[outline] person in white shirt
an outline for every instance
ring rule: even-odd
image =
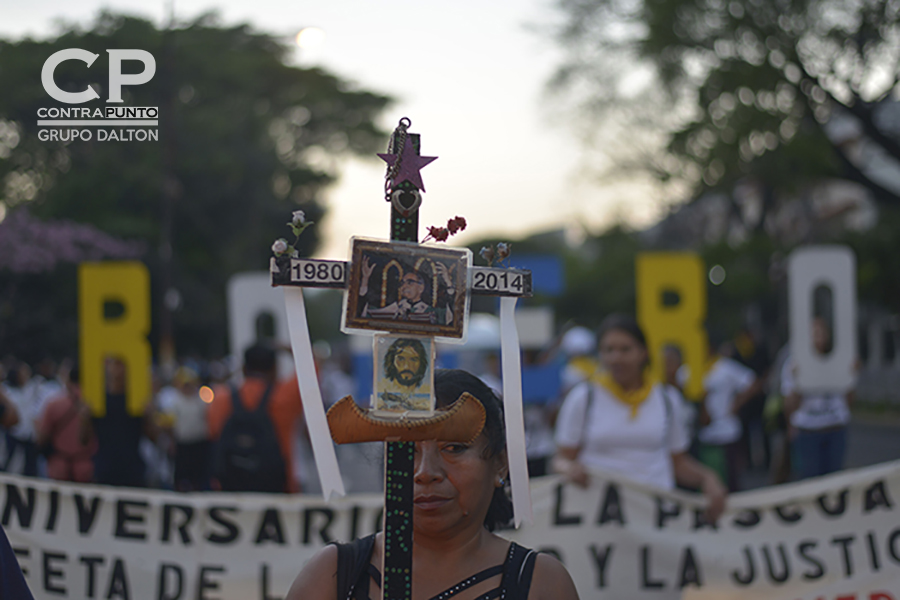
[[[558,450],[553,466],[576,484],[587,485],[588,467],[616,473],[643,483],[671,490],[677,484],[701,490],[708,500],[707,517],[714,522],[724,509],[727,490],[715,473],[695,460],[686,452],[690,441],[683,425],[680,394],[675,387],[652,381],[646,371],[649,358],[645,336],[633,318],[615,313],[605,319],[598,334],[600,359],[605,370],[588,382],[573,389],[566,398],[558,416],[555,436]]]
[[[792,431],[792,470],[797,478],[802,479],[828,474],[842,469],[846,451],[847,430],[851,416],[849,406],[853,398],[853,390],[845,393],[838,392],[801,393],[797,388],[795,378],[795,364],[788,356],[781,373],[781,391],[784,398],[785,413]],[[821,353],[827,353],[831,347],[831,333],[823,319],[815,318],[812,325],[814,347]]]
[[[39,386],[32,384],[32,369],[24,362],[17,362],[7,375],[6,382],[2,384],[2,390],[5,395],[15,406],[19,417],[18,422],[6,431],[3,455],[0,459],[0,471],[29,476],[38,476],[38,452],[35,440],[35,423],[39,419],[45,400],[41,398]]]
[[[172,433],[175,443],[174,485],[177,491],[200,491],[209,489],[211,446],[207,416],[209,404],[201,398],[199,391],[200,378],[192,368],[180,367],[176,373],[173,380],[175,393],[172,398],[169,413],[172,417]]]
[[[738,491],[741,473],[743,469],[742,426],[739,414],[741,407],[758,393],[762,384],[751,369],[719,352],[713,351],[715,346],[711,343],[709,348],[713,352],[709,359],[703,379],[704,396],[703,405],[702,428],[698,431],[699,451],[700,460],[715,471],[726,481],[730,492]]]

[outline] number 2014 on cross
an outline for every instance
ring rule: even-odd
[[[506,269],[478,268],[473,274],[473,291],[487,291],[518,295],[522,294],[528,286],[522,273],[515,270]]]

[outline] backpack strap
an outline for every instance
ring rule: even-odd
[[[270,400],[270,396],[274,385],[273,382],[270,382],[265,390],[261,399],[255,411],[264,411],[267,407]]]
[[[243,412],[245,411],[240,393],[238,387],[233,384],[230,384],[230,393],[233,412]]]
[[[367,596],[368,586],[360,586],[361,582],[367,582],[369,576],[367,566],[370,562],[376,534],[372,534],[349,543],[339,543],[333,542],[338,551],[337,568],[337,600],[349,600],[359,587]]]
[[[235,412],[248,412],[244,406],[239,390],[235,385],[231,384],[230,388],[232,407]],[[267,387],[259,403],[253,412],[265,410],[269,402],[271,393],[274,384],[270,382]]]
[[[676,400],[672,398],[670,391],[671,386],[665,383],[661,383],[661,391],[665,412],[665,433],[667,441],[672,442],[668,438],[673,419],[674,406],[671,404]],[[682,424],[676,424],[679,426]]]
[[[592,408],[595,402],[595,384],[589,380],[581,384],[587,386],[587,397],[585,405],[585,410],[583,420],[579,449],[584,449],[587,438],[587,430]]]

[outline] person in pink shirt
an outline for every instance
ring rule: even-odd
[[[37,437],[38,447],[43,448],[50,444],[47,456],[47,474],[51,479],[77,482],[92,482],[94,473],[93,456],[97,449],[97,442],[89,425],[91,415],[88,407],[84,402],[81,394],[78,366],[73,366],[68,376],[65,393],[49,401],[42,414],[38,427]]]

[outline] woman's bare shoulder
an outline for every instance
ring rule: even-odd
[[[317,553],[304,567],[295,579],[285,599],[286,600],[337,600],[337,559],[338,555],[337,546],[329,545]]]
[[[537,554],[528,600],[578,600],[579,598],[574,582],[563,564],[554,557],[548,554]]]

